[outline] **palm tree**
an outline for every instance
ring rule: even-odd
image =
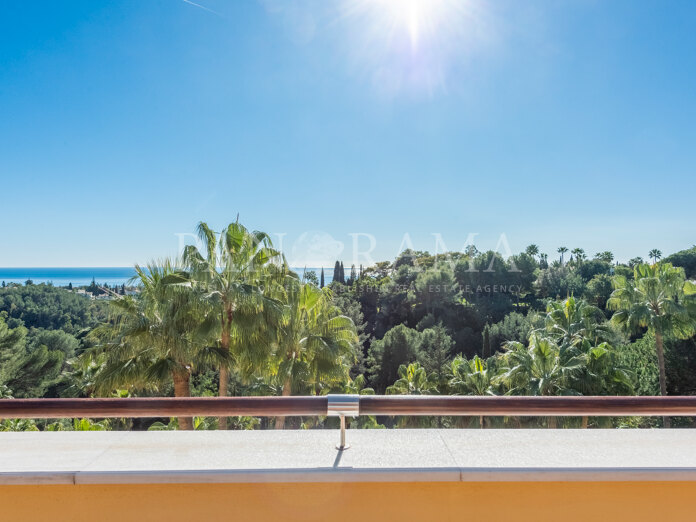
[[[560,264],[563,265],[564,257],[564,255],[567,251],[568,253],[568,248],[564,246],[557,248],[557,252],[560,253]]]
[[[495,388],[495,372],[490,371],[486,361],[480,358],[476,355],[471,360],[467,360],[464,356],[459,355],[451,362],[451,370],[452,376],[449,382],[450,389],[454,395],[472,395],[481,396],[496,395]],[[480,415],[479,420],[481,428],[485,428],[485,417]]]
[[[425,369],[418,362],[414,362],[407,365],[401,364],[398,370],[399,379],[391,386],[387,387],[386,394],[414,395],[434,395],[438,394],[438,384],[437,379],[434,374],[428,375]],[[397,422],[398,426],[403,428],[410,427],[432,427],[432,418],[426,417],[405,417],[398,418]]]
[[[696,329],[694,314],[694,284],[685,280],[683,268],[675,267],[668,263],[650,265],[641,263],[635,267],[633,280],[629,280],[624,276],[615,276],[613,282],[615,289],[607,303],[608,308],[617,310],[611,320],[631,332],[637,332],[646,328],[655,335],[661,396],[667,395],[664,349],[664,335],[685,339],[691,337]],[[664,417],[664,427],[670,427],[669,417]]]
[[[286,306],[277,333],[274,369],[278,381],[282,386],[281,395],[289,396],[298,391],[305,393],[309,391],[319,395],[323,387],[343,383],[349,379],[348,373],[355,357],[354,346],[358,339],[355,325],[351,319],[341,314],[340,310],[332,304],[332,295],[328,288],[320,289],[311,284],[304,284],[297,280],[289,281],[284,290]],[[285,417],[277,417],[275,428],[282,429],[285,424]]]
[[[280,252],[274,249],[268,235],[258,231],[251,232],[237,222],[229,224],[221,233],[218,239],[214,231],[205,223],[200,222],[197,231],[203,246],[203,253],[193,246],[187,246],[184,251],[184,260],[187,270],[167,279],[172,284],[190,285],[204,293],[217,318],[219,347],[230,356],[229,360],[234,362],[242,375],[249,375],[267,360],[274,335],[272,325],[278,323],[273,319],[282,313],[282,304],[271,296],[274,287],[290,276],[284,258]],[[230,374],[230,364],[221,364],[219,372],[219,396],[227,397]],[[227,418],[222,416],[219,420],[219,429],[226,429]]]
[[[364,375],[360,374],[355,377],[355,379],[349,379],[344,388],[343,393],[349,394],[364,395],[374,395],[375,393],[374,389],[367,386],[367,381]]]
[[[374,389],[367,386],[367,380],[364,375],[360,374],[355,377],[355,379],[349,379],[345,384],[342,391],[347,394],[364,395],[374,395],[375,393]],[[349,426],[352,428],[376,428],[383,427],[377,421],[375,416],[368,416],[362,415],[349,420]]]
[[[582,372],[572,377],[572,386],[582,394],[595,396],[608,395],[632,395],[634,391],[632,373],[621,364],[617,352],[609,343],[605,342],[593,347],[586,339],[581,348],[585,356],[586,365]],[[583,415],[581,427],[587,429],[589,418]]]
[[[580,248],[574,248],[571,253],[574,257],[575,255],[575,259],[578,264],[582,264],[582,262],[586,257],[586,255],[584,249]]]
[[[144,389],[159,390],[162,384],[173,383],[175,397],[190,397],[190,378],[194,369],[226,361],[226,354],[206,342],[211,325],[207,317],[209,310],[193,288],[166,284],[165,279],[176,271],[170,259],[160,262],[150,264],[144,269],[136,265],[136,279],[142,288],[138,297],[125,296],[110,302],[111,314],[109,322],[95,330],[95,335],[101,342],[86,356],[101,365],[94,374],[94,390],[109,393],[122,386]],[[179,418],[179,426],[183,429],[192,429],[192,418]]]
[[[539,253],[540,250],[538,245],[534,244],[530,244],[525,250],[526,254],[532,257],[536,257]]]
[[[653,259],[653,263],[657,263],[662,257],[662,252],[658,249],[651,249],[649,253],[649,257]]]
[[[562,301],[551,301],[547,306],[547,314],[545,320],[545,332],[563,347],[576,346],[586,339],[594,345],[607,340],[610,333],[605,324],[606,320],[600,309],[587,303],[583,300],[577,300],[571,296]]]
[[[638,256],[638,257],[631,258],[627,263],[630,268],[632,269],[639,264],[645,263],[644,262],[643,258]]]
[[[406,365],[401,364],[398,370],[399,379],[391,386],[386,389],[387,394],[416,395],[428,395],[437,394],[437,382],[432,375],[428,376],[425,369],[417,362]]]
[[[530,339],[528,348],[519,342],[509,342],[506,346],[506,352],[503,356],[503,360],[508,370],[499,378],[509,388],[508,395],[526,395],[543,396],[566,395],[580,395],[571,385],[572,379],[580,373],[585,367],[585,358],[581,355],[572,355],[564,354],[558,344],[550,338],[542,337],[537,333],[533,333]],[[551,429],[558,425],[555,417],[548,417],[548,425]]]
[[[609,263],[612,263],[614,256],[612,252],[608,251],[603,251],[596,254],[596,259]]]

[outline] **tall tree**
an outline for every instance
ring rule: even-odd
[[[339,261],[337,260],[335,263],[332,281],[339,282],[340,282],[341,276],[341,266]]]
[[[649,253],[649,257],[653,259],[653,263],[657,263],[662,257],[662,252],[658,249],[651,249]]]
[[[325,284],[325,279],[324,270],[322,266],[321,270],[320,279],[320,288],[324,288]]]
[[[586,256],[584,249],[580,248],[574,248],[571,253],[575,256],[575,262],[581,265]]]
[[[356,328],[351,319],[341,314],[340,310],[332,304],[331,293],[328,289],[322,291],[315,286],[291,280],[284,289],[286,306],[278,331],[276,357],[277,378],[282,389],[281,394],[287,397],[298,391],[320,394],[324,386],[340,383],[348,380],[348,373],[355,357],[354,346],[357,341]],[[285,424],[285,417],[277,417],[275,428],[282,429]]]
[[[442,324],[438,324],[426,329],[422,332],[421,343],[421,348],[418,356],[418,360],[428,373],[433,375],[436,380],[440,391],[445,392],[446,388],[449,369],[449,363],[454,342],[445,329]]]
[[[490,326],[487,322],[484,327],[482,335],[483,339],[482,356],[485,360],[491,356],[490,327]]]
[[[371,382],[378,393],[384,393],[385,389],[398,378],[398,368],[402,365],[406,365],[419,359],[422,344],[423,334],[417,330],[409,328],[403,324],[399,324],[384,334],[383,338],[373,341],[370,347],[368,359],[371,375]]]
[[[563,265],[564,257],[564,255],[567,251],[568,253],[568,248],[564,246],[557,248],[557,252],[560,254],[560,264]]]
[[[655,336],[661,395],[667,395],[664,348],[664,336],[671,336],[684,339],[694,335],[696,324],[694,317],[694,296],[696,292],[696,285],[685,280],[683,269],[675,267],[668,263],[650,265],[641,263],[635,267],[633,281],[621,275],[614,276],[614,285],[615,289],[607,303],[608,308],[616,310],[611,320],[631,332],[638,332],[646,328]],[[665,427],[670,427],[670,417],[663,417]]]
[[[534,244],[530,244],[526,249],[525,251],[528,255],[532,257],[537,257],[535,256],[539,255],[540,250],[538,245]]]
[[[157,389],[163,384],[173,383],[175,397],[187,397],[191,396],[190,383],[193,370],[224,361],[228,355],[208,343],[208,333],[214,326],[209,308],[192,287],[167,285],[164,278],[175,273],[173,262],[166,260],[150,264],[145,268],[136,265],[135,269],[141,290],[138,297],[127,296],[110,301],[111,313],[110,320],[95,330],[95,335],[101,342],[87,354],[88,358],[101,361],[102,365],[94,377],[97,392],[111,394],[116,388]],[[178,419],[180,428],[187,430],[193,429],[192,418],[183,417]]]
[[[596,254],[595,258],[601,261],[603,261],[608,263],[612,263],[614,256],[612,252],[608,251],[603,251]]]
[[[187,270],[169,278],[170,283],[192,285],[203,292],[213,309],[219,325],[219,345],[223,352],[229,353],[241,374],[250,374],[253,368],[267,359],[274,334],[271,326],[278,323],[272,319],[282,313],[282,303],[271,296],[275,286],[282,284],[286,278],[292,277],[282,254],[274,249],[269,236],[264,232],[248,230],[238,222],[231,223],[223,230],[218,238],[213,230],[202,221],[198,226],[198,234],[203,246],[203,253],[193,246],[187,246],[184,251],[184,261]],[[219,372],[219,396],[227,397],[230,374],[230,364],[221,364]],[[220,417],[219,424],[220,429],[226,429],[227,421],[225,417]]]
[[[576,346],[586,339],[594,345],[607,340],[609,332],[605,324],[606,318],[600,309],[587,303],[583,300],[577,300],[571,296],[562,301],[550,301],[547,307],[547,314],[545,320],[545,330],[547,335],[563,346]]]

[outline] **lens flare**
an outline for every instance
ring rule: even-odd
[[[418,47],[421,36],[427,39],[432,37],[437,32],[437,27],[445,21],[447,13],[457,8],[456,4],[448,0],[368,0],[364,7],[373,10],[376,17],[383,20],[394,32],[405,31],[414,49]]]
[[[344,0],[342,18],[352,27],[351,34],[353,61],[368,69],[377,88],[388,95],[407,90],[426,91],[431,94],[438,90],[447,90],[447,78],[450,71],[463,63],[465,58],[480,49],[482,42],[488,39],[489,32],[486,13],[480,0]]]
[[[403,93],[434,95],[438,92],[449,91],[448,79],[460,78],[458,71],[474,62],[471,58],[479,54],[496,39],[494,29],[500,24],[491,12],[491,2],[483,0],[298,0],[291,2],[284,0],[259,0],[270,15],[280,21],[293,43],[300,45],[326,45],[337,65],[347,68],[349,73],[368,80],[379,93],[390,97]]]

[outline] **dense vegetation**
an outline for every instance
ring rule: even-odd
[[[679,252],[662,261],[659,250],[649,252],[650,264],[637,257],[626,264],[614,263],[610,251],[589,258],[582,249],[558,248],[558,259],[551,260],[534,245],[506,260],[496,253],[475,250],[436,255],[405,250],[396,260],[369,267],[351,267],[347,278],[342,262],[335,262],[333,283],[324,287],[324,274],[294,275],[266,235],[233,223],[217,235],[203,223],[198,228],[203,248],[187,247],[179,260],[168,260],[137,268],[137,295],[117,295],[110,303],[95,301],[51,285],[13,285],[0,289],[0,392],[3,397],[190,395],[273,395],[354,393],[498,395],[550,395],[693,394],[696,390],[696,286],[696,248]],[[64,420],[55,423],[3,420],[4,429],[189,429],[321,426],[331,419],[183,418],[153,422]],[[529,418],[359,418],[354,426],[562,426],[669,426],[670,419]]]

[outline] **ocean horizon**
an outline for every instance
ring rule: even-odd
[[[29,279],[35,284],[43,283],[61,287],[71,284],[76,287],[89,285],[94,280],[97,284],[113,286],[127,284],[136,275],[133,267],[5,267],[0,267],[0,282],[23,284]],[[319,278],[321,268],[311,267],[290,267],[302,277],[303,272],[314,272]],[[333,267],[324,269],[325,284],[329,284],[332,280],[333,272]]]

